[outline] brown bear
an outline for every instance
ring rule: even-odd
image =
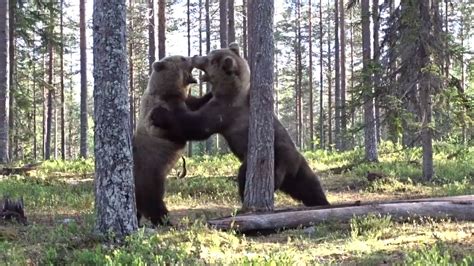
[[[171,140],[163,137],[165,130],[153,126],[150,120],[150,114],[153,108],[157,106],[171,110],[196,110],[212,98],[212,94],[207,94],[201,98],[188,97],[189,84],[197,82],[191,74],[193,68],[191,57],[171,56],[154,63],[147,87],[141,99],[138,122],[132,139],[133,147],[134,171],[138,222],[142,216],[149,219],[154,225],[167,223],[166,218],[168,211],[164,202],[165,183],[166,177],[181,155],[185,146],[185,140]]]
[[[155,126],[167,129],[166,136],[177,141],[190,140],[203,140],[215,133],[223,135],[232,151],[242,163],[238,172],[239,192],[242,201],[244,193],[246,174],[249,120],[249,99],[250,73],[248,63],[240,56],[238,44],[231,44],[228,49],[220,49],[212,51],[206,56],[193,56],[193,66],[204,71],[203,80],[211,83],[213,98],[197,111],[185,111],[181,110],[171,111],[158,107],[153,110],[151,118]],[[311,169],[303,156],[299,153],[285,128],[275,115],[274,120],[275,139],[274,143],[275,155],[274,184],[276,189],[280,189],[295,199],[303,202],[306,206],[329,205],[319,179]]]

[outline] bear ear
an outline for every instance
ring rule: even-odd
[[[240,56],[240,50],[239,46],[236,42],[232,42],[234,43],[229,44],[229,49],[235,53],[236,55]]]
[[[166,65],[165,62],[159,61],[155,62],[153,64],[153,69],[157,72],[161,71],[165,69],[166,69]]]
[[[230,75],[234,70],[234,60],[229,56],[224,59],[222,64],[222,68],[226,73]]]

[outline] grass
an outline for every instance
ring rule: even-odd
[[[171,264],[192,265],[196,264],[239,265],[313,265],[326,264],[374,265],[387,264],[410,265],[474,265],[474,222],[418,218],[399,222],[388,216],[371,215],[364,217],[355,217],[347,223],[323,223],[307,228],[300,228],[262,236],[252,236],[214,230],[206,226],[206,219],[233,214],[240,206],[235,178],[238,163],[232,155],[211,157],[207,156],[187,158],[188,177],[178,180],[173,170],[168,180],[166,200],[175,227],[143,228],[120,243],[104,243],[93,234],[94,222],[92,160],[85,160],[69,162],[48,162],[27,176],[0,177],[0,195],[8,195],[14,198],[23,197],[30,225],[24,226],[12,223],[0,222],[0,264],[11,265],[41,264],[52,265],[60,264],[85,265],[126,265]],[[329,169],[359,162],[362,155],[360,150],[342,153],[320,151],[304,153],[311,166],[322,173],[322,180],[328,191],[328,197],[331,202],[351,202],[357,200],[382,200],[451,195],[474,194],[474,149],[471,147],[454,159],[446,159],[461,148],[443,143],[435,145],[436,179],[432,182],[422,182],[419,164],[406,161],[420,161],[420,153],[418,149],[398,151],[399,147],[384,143],[380,149],[380,164],[359,163],[341,174],[332,174]],[[299,204],[280,192],[276,193],[276,207],[286,207]],[[385,178],[370,183],[366,177],[367,171],[384,173]]]

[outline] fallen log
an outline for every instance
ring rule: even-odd
[[[420,199],[402,202],[368,204],[356,206],[348,206],[344,203],[343,207],[336,205],[327,208],[315,209],[309,209],[286,211],[280,211],[272,213],[252,214],[247,214],[210,220],[208,223],[211,227],[224,230],[234,229],[239,232],[253,232],[293,228],[309,226],[322,222],[335,221],[345,222],[356,216],[364,216],[370,214],[390,215],[393,219],[405,219],[411,217],[453,218],[459,220],[463,220],[474,221],[474,195],[464,196],[429,199]]]
[[[12,175],[17,174],[19,175],[24,174],[30,171],[35,170],[43,163],[41,162],[37,162],[39,163],[34,163],[22,166],[23,167],[6,167],[0,168],[0,175]]]

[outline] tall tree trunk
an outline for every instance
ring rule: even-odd
[[[248,59],[247,45],[248,43],[247,30],[248,32],[247,21],[247,10],[248,12],[247,0],[242,0],[243,5],[242,14],[243,18],[242,19],[242,36],[243,42],[242,40],[243,46],[243,55],[245,59]]]
[[[296,96],[297,104],[297,110],[298,116],[297,114],[298,132],[298,140],[297,142],[300,149],[303,149],[303,124],[302,95],[302,54],[301,56],[302,51],[301,47],[302,47],[301,41],[302,37],[301,32],[301,22],[300,24],[301,16],[301,0],[297,0],[297,23],[296,27],[297,31],[297,48],[296,52],[297,64],[297,98]]]
[[[328,81],[328,134],[328,146],[331,151],[332,148],[333,141],[332,134],[332,77],[331,44],[331,21],[329,13],[330,13],[331,7],[331,2],[332,1],[328,0],[328,31],[327,29],[328,35],[328,75],[327,73]]]
[[[378,64],[380,60],[380,56],[379,31],[380,26],[379,25],[379,11],[378,13],[379,1],[377,0],[373,0],[372,12],[373,22],[373,50],[374,48],[373,56],[373,60],[374,64]],[[380,111],[379,95],[378,91],[380,90],[380,71],[376,68],[374,75],[374,89],[376,97],[374,97],[375,103],[375,114],[376,134],[377,142],[380,143],[381,139]]]
[[[156,60],[155,55],[155,30],[154,32],[155,27],[154,23],[155,19],[154,6],[153,0],[148,0],[148,10],[149,14],[148,21],[148,48],[149,68],[149,74],[151,74],[152,70],[152,65],[155,60]]]
[[[187,0],[187,56],[190,57],[191,55],[191,25],[190,12],[191,14],[190,5],[190,0]],[[191,147],[193,146],[191,141],[188,141],[187,144],[188,152],[187,152],[189,157],[193,156],[192,155],[193,148]],[[191,89],[189,89],[189,95],[191,95]]]
[[[63,23],[63,10],[64,0],[59,1],[61,5],[60,18],[60,33],[61,37],[60,52],[60,93],[61,107],[60,111],[61,141],[61,159],[64,160],[66,159],[65,154],[66,156],[65,137],[65,107],[64,84],[64,46]]]
[[[366,160],[371,162],[378,161],[376,131],[374,107],[372,92],[372,88],[370,70],[371,47],[370,46],[370,7],[369,0],[361,0],[362,33],[363,59],[363,70],[365,74],[363,77],[363,82],[365,90],[364,93],[364,121],[365,125],[364,130],[365,156]]]
[[[350,81],[351,101],[353,101],[355,97],[354,90],[354,42],[353,38],[354,32],[354,24],[353,22],[354,18],[353,13],[353,9],[350,9],[350,17],[351,21],[350,28],[350,49],[351,51],[350,58],[351,76]],[[355,106],[356,105],[352,104],[350,109],[351,117],[351,127],[355,127]],[[355,133],[352,133],[351,140],[351,146],[355,148]]]
[[[88,135],[87,137],[88,129],[88,113],[87,102],[88,98],[87,83],[87,70],[86,35],[85,6],[86,0],[80,0],[80,74],[81,78],[80,109],[80,157],[84,158],[88,158]]]
[[[9,160],[9,86],[10,88],[9,81],[9,41],[9,0],[2,0],[0,3],[0,163],[7,163]]]
[[[335,130],[334,128],[335,145],[337,150],[341,150],[341,143],[342,143],[340,131],[341,125],[341,100],[340,81],[341,83],[340,76],[340,55],[339,32],[339,0],[335,0],[335,24],[334,22],[335,27],[334,29],[335,35],[335,88],[334,92],[335,104]]]
[[[15,17],[16,1],[12,0],[9,0],[9,15],[8,19],[9,27],[8,26],[9,33],[8,35],[9,43],[8,47],[9,51],[8,55],[9,57],[9,118],[9,149],[8,147],[10,161],[13,161],[15,157],[15,153],[19,150],[14,148],[18,142],[18,138],[16,134],[15,115],[15,98],[16,82],[17,78],[16,73],[16,67],[15,56],[16,52],[15,45]]]
[[[206,53],[207,55],[210,51],[211,30],[210,13],[210,0],[205,0],[205,10],[206,14],[205,15],[206,35]],[[207,154],[210,154],[212,151],[213,142],[214,136],[209,137],[206,141],[205,149]],[[206,85],[206,92],[210,92],[211,90],[211,86],[209,82],[207,82]]]
[[[219,4],[220,24],[220,32],[219,30],[220,38],[220,47],[223,48],[227,48],[228,44],[228,31],[227,33],[228,27],[228,21],[227,17],[228,9],[228,0],[219,0]]]
[[[53,74],[54,63],[53,56],[53,44],[51,38],[48,41],[48,73],[47,104],[47,111],[46,134],[46,139],[45,160],[49,160],[51,157],[51,142],[53,111],[53,97],[54,93]],[[53,33],[54,26],[50,24],[50,33]],[[52,10],[50,10],[50,14],[52,17]],[[52,21],[49,23],[53,23]]]
[[[340,12],[339,16],[340,22],[340,112],[339,110],[340,117],[340,147],[343,151],[348,149],[346,132],[347,130],[347,124],[346,101],[346,51],[345,47],[346,43],[345,20],[345,7],[344,0],[340,0],[339,10]]]
[[[235,30],[235,22],[234,15],[235,5],[234,0],[228,0],[228,42],[231,43],[235,42],[236,41]]]
[[[273,121],[274,117],[273,108],[273,94],[272,90],[273,78],[273,66],[274,52],[273,29],[274,4],[273,0],[261,1],[251,0],[249,3],[249,52],[251,75],[251,82],[249,142],[247,162],[246,180],[243,207],[244,210],[262,211],[269,211],[273,210],[274,200],[274,130]]]
[[[314,151],[314,130],[313,132],[314,127],[313,122],[314,124],[313,113],[313,72],[313,64],[312,55],[313,57],[312,48],[312,17],[311,4],[312,6],[311,0],[309,0],[308,5],[308,14],[309,24],[308,35],[309,57],[309,68],[308,72],[309,78],[309,131],[310,137],[309,135],[310,143],[310,149]]]
[[[319,3],[319,40],[320,52],[319,56],[320,62],[319,60],[320,66],[320,91],[319,95],[320,99],[319,100],[320,107],[319,120],[320,126],[319,131],[320,129],[320,149],[324,149],[325,145],[324,144],[325,140],[324,135],[324,116],[323,95],[323,87],[324,83],[323,70],[323,26],[322,5],[322,0],[320,0]]]
[[[134,123],[135,119],[134,102],[135,104],[134,97],[134,87],[135,89],[134,82],[134,57],[133,59],[134,53],[134,45],[133,38],[130,38],[128,42],[128,53],[129,75],[129,97],[130,119],[130,127],[132,130],[132,135],[135,128],[135,124]],[[133,19],[130,19],[129,24],[129,33],[135,32],[134,31],[134,26]],[[129,6],[130,10],[134,10],[133,4],[133,0],[129,0]],[[150,49],[149,52],[150,53]],[[150,58],[150,54],[149,55]]]
[[[159,59],[162,59],[166,54],[166,45],[165,47],[166,39],[166,19],[165,15],[166,5],[166,0],[158,0],[158,41]]]
[[[35,38],[33,37],[33,47],[32,64],[33,72],[32,74],[33,78],[32,82],[33,82],[33,130],[33,158],[35,162],[37,159],[37,127],[36,123],[37,119],[36,120],[37,114],[37,106],[36,79],[36,61],[35,54],[34,52],[36,47],[35,44]]]
[[[119,237],[129,234],[138,228],[134,191],[134,184],[132,172],[133,162],[128,107],[128,92],[127,83],[128,75],[126,51],[126,5],[125,0],[114,1],[102,0],[94,0],[93,20],[94,88],[94,109],[95,131],[94,143],[95,159],[95,189],[97,218],[96,223],[96,229],[103,234],[111,233]]]
[[[461,93],[465,93],[465,76],[464,57],[464,53],[461,53],[460,59],[461,73]],[[460,27],[460,31],[461,47],[464,47],[464,20],[464,16],[465,15],[461,14]],[[467,140],[467,132],[466,123],[464,120],[462,124],[461,135],[461,141],[464,145],[465,144]]]
[[[42,110],[42,155],[43,159],[45,158],[46,150],[46,138],[47,130],[46,132],[47,116],[47,94],[46,77],[46,53],[43,53],[42,60],[43,75],[42,76],[42,103],[43,101]]]

